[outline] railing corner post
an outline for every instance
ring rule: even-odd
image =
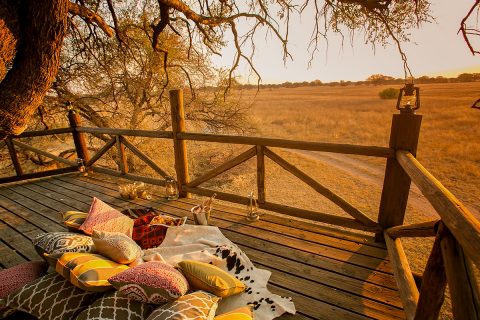
[[[90,157],[84,135],[82,132],[77,131],[77,128],[81,126],[81,120],[80,116],[76,111],[72,109],[73,110],[69,110],[68,115],[70,126],[73,130],[72,134],[77,155],[78,158],[83,160],[84,163],[87,163],[90,159]]]
[[[189,182],[188,165],[186,141],[178,137],[178,134],[186,132],[185,117],[185,113],[183,101],[183,91],[180,89],[170,90],[170,100],[172,124],[173,139],[175,158],[175,168],[177,177],[177,181],[179,189],[179,197],[190,197],[190,194],[184,190],[184,186]]]

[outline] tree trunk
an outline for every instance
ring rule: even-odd
[[[12,68],[0,84],[0,129],[5,130],[0,135],[0,140],[7,135],[16,134],[23,132],[31,116],[41,103],[47,91],[50,87],[57,73],[59,65],[60,52],[67,29],[68,0],[19,0],[18,18],[20,22],[19,43]],[[4,0],[0,0],[1,10],[5,10]],[[5,49],[12,50],[12,46]],[[15,10],[10,14],[15,15]]]
[[[11,64],[16,54],[20,30],[18,13],[19,5],[18,1],[12,0],[0,0],[0,82],[4,79],[8,68]]]

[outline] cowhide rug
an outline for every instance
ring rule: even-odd
[[[213,264],[228,272],[246,284],[247,288],[244,293],[226,298],[220,301],[217,314],[221,314],[249,304],[253,305],[256,320],[268,320],[276,318],[286,312],[295,314],[295,307],[290,297],[282,297],[272,293],[266,288],[271,272],[266,270],[256,268],[245,253],[223,235],[217,227],[207,226],[186,225],[181,227],[170,227],[165,239],[159,247],[146,250],[143,259],[147,261],[159,260],[174,265],[183,260],[194,260]]]

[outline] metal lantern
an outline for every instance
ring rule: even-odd
[[[260,217],[260,216],[258,213],[258,204],[255,198],[254,199],[254,194],[252,191],[249,195],[249,202],[247,206],[247,215],[246,219],[249,221],[258,221]]]
[[[165,179],[166,196],[168,200],[173,200],[178,198],[178,192],[177,183],[173,177],[169,176],[168,175]]]
[[[87,176],[88,174],[86,167],[84,163],[84,160],[80,158],[77,158],[76,160],[77,162],[78,170],[82,176]]]
[[[400,89],[396,108],[402,113],[415,113],[415,109],[416,110],[420,108],[420,97],[419,88],[414,85],[413,81],[410,83],[406,83],[404,87]]]

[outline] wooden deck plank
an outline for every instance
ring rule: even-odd
[[[0,265],[4,268],[9,268],[14,266],[25,262],[29,261],[22,256],[21,256],[15,251],[5,243],[1,240],[0,241]]]
[[[37,260],[40,258],[36,252],[30,240],[26,237],[2,221],[0,221],[0,239],[11,247],[21,256],[28,260]]]

